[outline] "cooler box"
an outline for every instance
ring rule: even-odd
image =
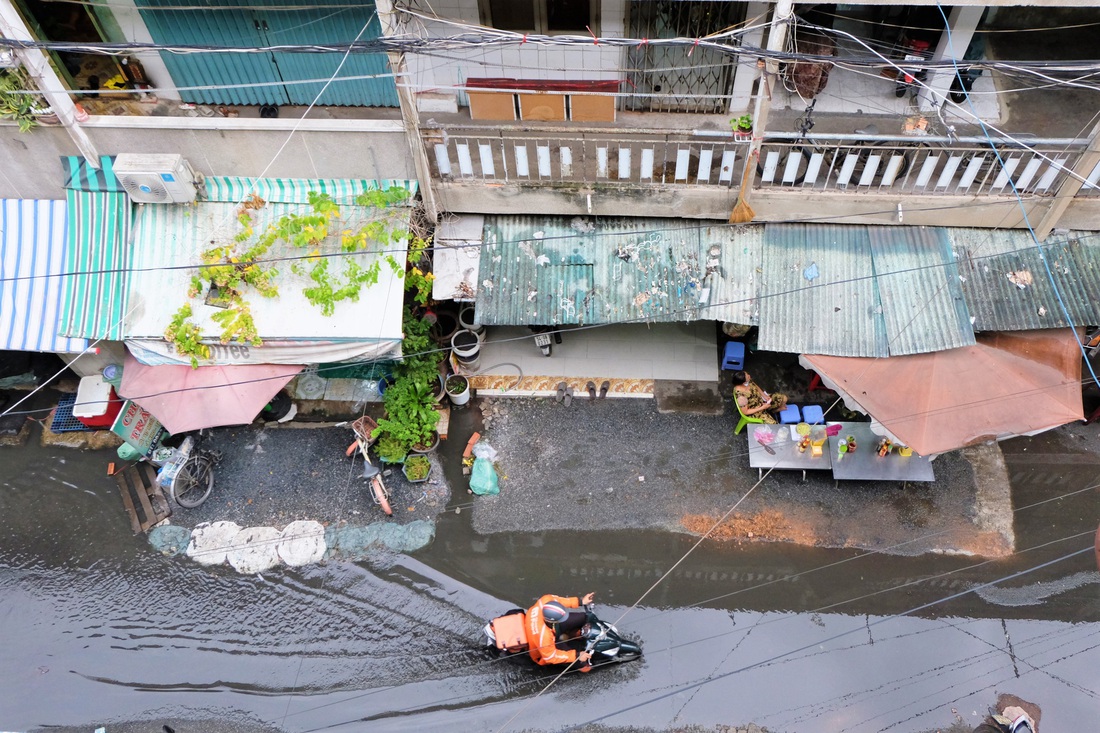
[[[73,416],[87,427],[96,428],[110,428],[122,407],[123,403],[118,397],[112,385],[105,381],[101,375],[83,377],[80,381],[75,402],[73,406]]]

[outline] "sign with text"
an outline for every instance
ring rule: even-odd
[[[147,457],[151,455],[163,438],[168,435],[160,421],[149,412],[134,402],[127,400],[111,428],[112,432],[120,436],[124,441]]]

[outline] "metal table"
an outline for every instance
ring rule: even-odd
[[[934,474],[931,463],[928,459],[916,454],[904,457],[895,452],[881,457],[877,454],[877,448],[882,437],[872,432],[868,422],[841,422],[828,425],[839,424],[843,427],[839,434],[829,437],[828,444],[834,478],[840,480],[859,480],[934,481]],[[846,453],[838,458],[839,440],[850,435],[856,439],[857,449],[855,453]]]
[[[801,469],[805,480],[807,470],[828,470],[832,465],[829,443],[824,446],[823,455],[814,457],[809,449],[804,452],[799,452],[797,447],[798,437],[794,434],[792,425],[779,425],[749,424],[748,429],[749,466],[758,468],[758,475],[762,477],[763,468],[792,469]],[[757,433],[761,431],[767,431],[777,434],[782,431],[787,435],[787,440],[776,439],[769,446],[775,451],[775,455],[770,454],[756,439]]]

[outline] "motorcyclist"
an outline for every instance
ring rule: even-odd
[[[1036,727],[1031,717],[1023,708],[1016,706],[1009,706],[998,714],[991,717],[974,729],[973,733],[1035,733]]]
[[[530,657],[540,665],[581,663],[581,671],[587,671],[592,667],[589,663],[591,652],[569,648],[569,641],[583,627],[587,614],[581,611],[571,612],[567,609],[579,609],[592,603],[595,595],[590,592],[580,599],[576,597],[561,597],[549,594],[542,596],[526,613],[528,643]],[[566,647],[560,649],[559,642]]]

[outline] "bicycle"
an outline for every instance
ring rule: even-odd
[[[185,508],[197,508],[205,502],[211,493],[214,486],[214,466],[222,458],[220,451],[199,448],[189,435],[181,445],[177,457],[182,456],[169,485],[170,495],[175,502]]]
[[[392,516],[393,512],[389,502],[390,494],[383,481],[381,468],[373,464],[369,456],[369,447],[375,441],[370,435],[378,425],[373,419],[363,416],[351,423],[351,427],[356,437],[355,441],[346,449],[346,455],[350,456],[358,449],[362,455],[365,463],[362,478],[369,480],[374,501],[388,516]]]

